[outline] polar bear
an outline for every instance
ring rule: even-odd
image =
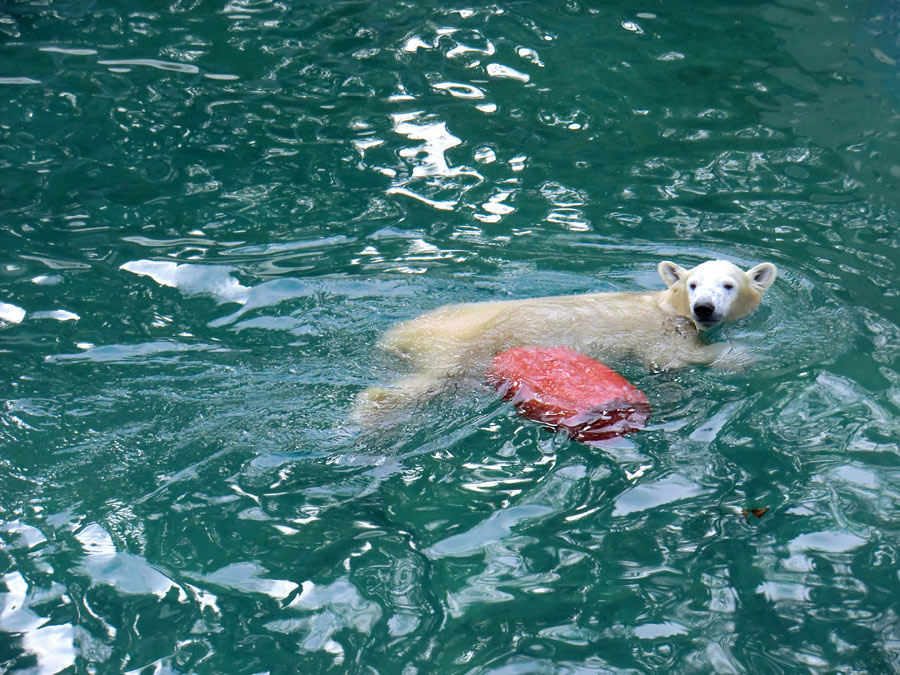
[[[518,346],[564,346],[596,359],[637,359],[655,371],[697,364],[738,367],[741,360],[739,351],[722,344],[703,344],[701,334],[725,321],[737,320],[753,311],[776,278],[776,266],[764,262],[746,271],[725,260],[711,260],[687,270],[668,260],[660,263],[657,270],[668,288],[653,292],[611,292],[460,304],[441,307],[390,329],[381,340],[381,346],[409,360],[413,372],[387,386],[368,388],[358,396],[353,417],[365,426],[393,421],[396,415],[445,390],[453,382],[468,378],[483,379],[492,358],[499,353]]]

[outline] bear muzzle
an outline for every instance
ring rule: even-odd
[[[692,310],[693,318],[695,323],[701,330],[705,330],[711,328],[716,325],[722,320],[722,316],[716,312],[716,307],[712,304],[708,302],[698,301],[693,305]]]

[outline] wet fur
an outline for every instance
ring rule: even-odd
[[[702,331],[711,327],[694,314],[700,304],[712,304],[718,322],[737,320],[753,311],[776,276],[775,267],[765,262],[746,272],[726,261],[708,261],[688,271],[666,260],[659,265],[659,273],[668,288],[654,292],[598,293],[491,302],[470,303],[445,306],[398,325],[386,332],[380,346],[407,359],[414,372],[385,387],[370,387],[358,396],[354,416],[361,424],[379,424],[443,391],[450,383],[466,378],[481,379],[494,355],[510,348],[524,346],[565,346],[596,359],[637,359],[653,369],[677,368],[699,363],[727,367],[740,366],[741,357],[725,344],[705,345],[700,338]]]

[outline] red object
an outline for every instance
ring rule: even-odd
[[[576,440],[584,442],[608,439],[642,429],[650,415],[650,407],[646,395],[623,377],[600,362],[564,347],[516,348],[495,355],[488,373],[488,380],[497,390],[504,400],[511,401],[524,416],[563,431]]]

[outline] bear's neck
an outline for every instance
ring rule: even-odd
[[[657,293],[656,300],[658,307],[664,312],[668,314],[690,318],[690,310],[688,304],[686,291],[678,286],[674,286]]]

